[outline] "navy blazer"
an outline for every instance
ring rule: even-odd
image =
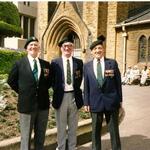
[[[21,113],[29,113],[35,110],[36,105],[38,104],[38,108],[42,110],[49,109],[50,102],[49,98],[48,89],[50,88],[51,84],[51,71],[49,62],[39,59],[40,64],[41,68],[41,73],[38,84],[37,84],[32,71],[30,65],[29,61],[27,57],[23,57],[23,58],[17,61],[13,66],[8,78],[8,81],[7,81],[11,88],[17,92],[18,94],[18,111]]]
[[[105,65],[104,78],[102,87],[99,87],[96,77],[94,73],[93,64],[93,60],[89,62],[84,65],[84,105],[89,105],[90,107],[90,111],[93,112],[112,111],[119,108],[120,106],[120,102],[122,102],[122,93],[121,78],[120,73],[117,62],[115,60],[111,59],[104,58]]]
[[[60,106],[61,105],[64,93],[64,73],[62,57],[52,60],[51,65],[53,74],[52,85],[54,93],[53,92],[53,97],[52,106],[56,109],[58,109]],[[82,80],[83,74],[83,64],[82,60],[78,59],[73,57],[73,84],[75,100],[76,104],[78,109],[82,107],[83,106],[83,102],[82,91],[80,88]]]

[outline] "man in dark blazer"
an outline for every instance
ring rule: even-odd
[[[13,66],[8,78],[8,83],[12,89],[18,93],[18,111],[20,114],[20,119],[21,141],[21,150],[30,150],[30,146],[31,136],[32,129],[34,129],[34,146],[35,150],[42,150],[44,149],[44,145],[45,135],[47,125],[49,110],[49,104],[50,106],[48,90],[50,88],[51,84],[51,73],[50,66],[49,62],[43,60],[38,58],[39,52],[39,44],[38,39],[34,37],[30,37],[27,41],[25,45],[25,49],[27,50],[27,56],[24,57],[16,62]]]
[[[101,35],[98,39],[91,44],[90,48],[94,59],[84,65],[84,107],[87,112],[91,112],[92,122],[92,150],[101,150],[101,133],[103,118],[104,114],[107,123],[110,134],[112,147],[112,150],[121,150],[121,145],[120,140],[118,123],[119,109],[121,107],[122,103],[122,93],[121,80],[120,71],[119,71],[117,62],[115,60],[106,58],[104,56],[104,49],[103,42],[105,41],[105,37]]]
[[[57,133],[57,139],[58,145],[57,150],[65,150],[66,148],[66,141],[67,135],[66,131],[67,125],[68,127],[68,150],[75,150],[76,144],[76,132],[78,124],[78,109],[80,109],[83,105],[83,103],[82,92],[80,88],[82,80],[83,68],[83,64],[82,60],[75,58],[72,56],[73,50],[73,38],[71,34],[69,35],[59,42],[58,46],[60,47],[62,53],[62,57],[54,59],[51,63],[53,75],[53,82],[52,86],[54,91],[52,105],[55,108],[56,112]],[[69,71],[68,66],[67,62],[69,62],[70,69]],[[68,79],[69,73],[70,73],[69,81]]]

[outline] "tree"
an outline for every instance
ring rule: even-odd
[[[16,36],[20,36],[22,32],[22,30],[20,26],[20,19],[18,10],[16,6],[11,2],[0,2],[0,45],[1,45],[3,38],[9,36],[9,37]]]

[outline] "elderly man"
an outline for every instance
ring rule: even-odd
[[[68,136],[68,150],[75,150],[76,144],[76,133],[78,122],[78,109],[82,107],[83,103],[82,92],[80,88],[80,86],[82,81],[83,67],[83,61],[72,56],[74,48],[72,33],[59,42],[58,45],[59,46],[62,53],[62,57],[52,60],[51,67],[52,65],[53,79],[52,84],[54,92],[52,104],[56,111],[57,134],[57,139],[58,145],[57,150],[66,150],[66,142],[67,134]],[[68,128],[68,134],[66,132],[67,126]]]
[[[103,44],[105,40],[105,36],[100,36],[97,40],[92,43],[90,47],[92,55],[94,59],[84,65],[84,105],[85,111],[90,112],[91,112],[92,120],[92,150],[101,150],[101,131],[102,127],[103,117],[105,115],[106,120],[111,137],[112,150],[121,150],[121,146],[119,132],[118,122],[119,110],[122,104],[122,95],[121,78],[120,73],[117,62],[115,60],[106,58],[104,55],[105,51]]]
[[[34,146],[35,150],[44,150],[44,145],[45,133],[47,125],[49,110],[49,103],[50,105],[49,98],[48,89],[50,88],[51,84],[51,71],[49,62],[43,60],[38,58],[39,50],[40,49],[38,39],[34,37],[30,37],[26,42],[25,46],[24,46],[27,52],[27,56],[24,57],[16,62],[13,66],[8,78],[8,83],[12,89],[18,93],[18,110],[20,114],[20,119],[21,141],[21,150],[30,150],[31,136],[32,129],[34,129]]]

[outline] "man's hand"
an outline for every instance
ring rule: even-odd
[[[84,106],[84,110],[87,112],[91,111],[90,110],[90,106]]]

